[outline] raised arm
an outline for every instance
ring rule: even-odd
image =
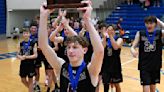
[[[103,36],[102,40],[102,43],[104,47],[105,48],[107,44],[107,37],[109,37],[107,33],[106,32],[102,32],[102,38]]]
[[[47,60],[50,64],[55,70],[57,74],[58,77],[60,74],[60,70],[62,66],[65,61],[57,56],[57,55],[53,49],[49,46],[48,42],[48,38],[47,23],[48,18],[49,14],[53,11],[46,9],[45,10],[43,6],[41,6],[40,11],[40,18],[39,33],[39,46],[41,49]]]
[[[159,24],[162,28],[163,30],[164,28],[164,22],[163,22],[159,19],[157,17],[158,26]]]
[[[86,3],[88,6],[89,7],[79,8],[79,10],[85,11],[84,15],[83,16],[84,21],[86,25],[86,29],[89,31],[92,47],[93,45],[93,53],[91,61],[91,63],[88,67],[89,72],[91,77],[94,78],[96,77],[97,79],[100,72],[102,64],[104,53],[104,48],[101,42],[100,36],[99,35],[91,21],[91,13],[93,9],[91,6],[91,4],[90,0],[86,0],[88,1],[82,1],[82,3]]]
[[[63,37],[57,37],[57,34],[61,32],[63,29],[63,27],[61,23],[55,30],[55,31],[52,32],[49,38],[50,40],[50,41],[58,43],[62,43],[64,39]]]
[[[53,27],[55,28],[59,25],[58,24],[62,18],[62,16],[66,16],[67,11],[66,13],[66,11],[61,11],[61,9],[59,9],[57,18],[55,20],[53,23]]]
[[[64,28],[68,30],[68,36],[74,36],[78,34],[74,31],[74,30],[69,24],[69,20],[64,17],[63,17],[61,22],[64,27]]]
[[[131,52],[134,58],[135,56],[135,59],[138,55],[138,53],[135,48],[136,48],[139,42],[140,34],[139,30],[136,34],[135,39],[133,43],[131,48]]]
[[[123,43],[123,39],[122,38],[118,38],[116,41],[113,36],[109,36],[109,37],[111,41],[112,47],[115,49],[113,50],[117,50],[122,47]]]

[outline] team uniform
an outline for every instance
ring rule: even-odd
[[[154,36],[153,44],[151,45],[147,35],[146,32],[147,31],[142,30],[144,31],[140,31],[140,35],[139,50],[139,61],[138,68],[140,71],[141,85],[149,85],[153,84],[160,83],[160,70],[162,66],[162,39],[161,41],[162,37],[162,31],[160,30],[156,30],[156,34]],[[149,37],[152,37],[154,33],[149,33]]]
[[[42,63],[42,60],[45,66],[45,70],[49,69],[53,69],[46,59],[41,50],[39,49],[37,49],[38,56],[36,60],[35,58],[35,68],[40,68],[42,65],[41,61]],[[30,38],[35,44],[36,42],[38,46],[38,36],[36,33],[35,35],[31,35]],[[54,45],[50,42],[49,41],[50,46],[54,47]]]
[[[119,83],[123,81],[122,74],[121,61],[120,57],[121,49],[115,50],[114,51],[113,47],[109,47],[108,44],[107,42],[107,45],[104,50],[105,50],[104,53],[104,58],[102,66],[102,71],[101,69],[103,82],[104,84],[115,83]],[[108,37],[107,40],[109,39]]]
[[[63,43],[58,43],[58,49],[59,47],[58,51],[56,51],[58,57],[62,58],[66,61],[70,61],[69,60],[67,56],[66,47],[64,44],[65,40],[66,42],[67,37],[65,36],[63,36],[64,40],[63,39]]]
[[[37,49],[38,57],[34,60],[35,62],[35,68],[37,68],[41,67],[41,61],[40,63],[39,59],[41,56],[41,50]],[[30,41],[31,40],[35,43],[36,43],[38,47],[38,34],[37,34],[32,35],[31,33],[30,37]]]
[[[34,60],[32,59],[26,59],[21,61],[19,74],[21,78],[24,78],[28,76],[28,78],[33,78],[31,77],[35,76],[36,72],[35,74]],[[33,50],[35,43],[33,43],[30,39],[28,42],[22,41],[20,44],[20,51],[19,55],[28,55],[26,56],[30,55],[33,55]],[[24,44],[28,44],[29,46],[25,48]],[[27,49],[27,51],[24,50]]]
[[[84,55],[84,60],[87,62],[85,63],[89,63],[91,60],[92,55],[93,51],[93,47],[92,47],[89,35],[89,32],[85,32],[84,37],[86,37],[87,41],[88,39],[89,44],[87,53]]]
[[[95,92],[95,87],[92,85],[91,80],[88,69],[87,70],[87,66],[85,66],[80,75],[80,79],[79,77],[77,88],[75,92]],[[69,68],[69,63],[64,63],[62,66],[61,70],[60,79],[60,85],[61,87],[60,92],[74,92],[72,89],[70,80],[68,66]],[[79,67],[74,67],[72,68],[73,72],[73,76],[75,76]]]

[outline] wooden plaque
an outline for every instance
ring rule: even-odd
[[[81,1],[83,0],[47,0],[47,8],[51,9],[54,8],[75,8],[84,7],[87,5],[85,4],[81,4]]]

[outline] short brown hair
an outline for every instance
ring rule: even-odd
[[[118,30],[118,29],[117,25],[113,24],[111,24],[107,27],[111,27],[110,26],[112,27],[114,31]]]
[[[30,27],[35,26],[37,27],[38,25],[36,21],[32,21],[30,25]]]
[[[71,43],[77,43],[77,42],[84,48],[89,46],[89,43],[86,37],[78,36],[70,36],[72,37],[68,37],[65,42],[64,44],[65,46]]]
[[[157,25],[157,18],[154,16],[149,16],[145,18],[144,21],[146,23],[156,23]]]
[[[27,28],[23,30],[23,34],[25,32],[29,32],[30,34],[30,32],[29,28]]]

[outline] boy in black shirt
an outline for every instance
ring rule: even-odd
[[[156,83],[160,83],[160,70],[162,66],[162,35],[164,38],[164,31],[156,29],[158,21],[157,20],[155,16],[149,16],[145,18],[145,22],[146,30],[143,30],[139,32],[137,32],[133,45],[131,48],[131,52],[134,57],[137,57],[138,53],[135,49],[139,43],[139,61],[138,68],[140,71],[141,85],[143,85],[143,92],[149,92],[150,89],[150,92],[155,92],[156,87]]]
[[[95,29],[91,21],[91,13],[92,11],[91,2],[88,0],[81,2],[89,5],[86,7],[80,8],[77,10],[82,10],[84,13],[83,18],[87,26],[87,30],[89,31],[90,36],[92,45],[94,50],[93,49],[93,53],[91,61],[92,62],[87,65],[84,61],[84,55],[87,51],[86,49],[87,47],[87,43],[83,37],[76,36],[70,37],[68,37],[66,42],[67,48],[67,54],[70,63],[67,62],[61,58],[60,59],[57,55],[49,45],[47,39],[48,39],[47,33],[47,20],[48,16],[51,12],[51,10],[47,10],[43,8],[43,5],[40,10],[41,12],[40,16],[41,16],[40,22],[39,41],[39,45],[48,61],[52,66],[55,70],[58,78],[60,75],[60,88],[61,86],[60,92],[95,92],[95,87],[97,86],[99,73],[101,69],[102,62],[104,53],[104,49],[102,44],[101,41],[100,37],[98,33]]]
[[[104,87],[104,92],[108,92],[109,88],[109,84],[112,83],[116,88],[116,92],[121,92],[121,89],[119,83],[123,81],[122,75],[121,70],[122,72],[121,63],[120,55],[121,51],[121,48],[123,44],[123,39],[117,36],[116,36],[115,32],[117,28],[116,25],[110,25],[107,29],[107,31],[104,31],[103,34],[103,44],[105,49],[104,54],[104,58],[102,68],[102,76]]]
[[[26,30],[26,31],[23,32],[23,35],[24,39],[20,44],[18,47],[18,51],[17,58],[21,60],[20,69],[20,74],[19,72],[21,79],[22,83],[28,88],[29,92],[33,92],[33,76],[35,76],[35,70],[34,63],[34,59],[37,58],[37,46],[33,41],[29,39],[30,37],[30,32]],[[27,78],[28,76],[28,80]]]

